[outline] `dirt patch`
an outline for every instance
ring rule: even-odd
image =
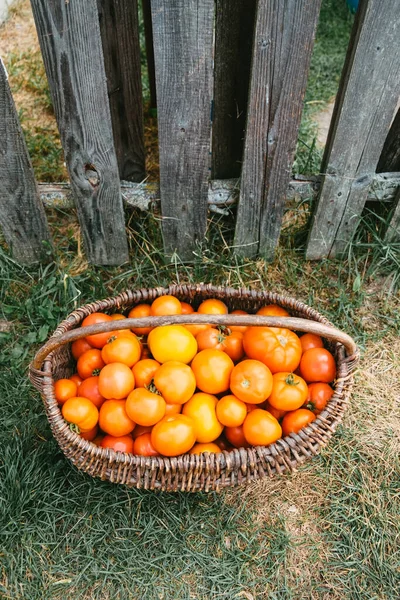
[[[325,147],[327,139],[331,121],[334,107],[335,103],[335,99],[332,99],[323,110],[317,113],[313,116],[313,120],[317,125],[317,143],[321,148]]]

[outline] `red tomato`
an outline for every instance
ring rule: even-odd
[[[78,388],[79,388],[83,380],[77,373],[74,373],[70,378],[71,381],[75,382]]]
[[[76,360],[86,351],[91,349],[92,347],[85,338],[82,338],[75,341],[71,344],[71,351],[74,358]]]
[[[243,425],[233,427],[225,427],[224,432],[225,436],[229,443],[233,446],[237,448],[248,448],[249,444],[246,439],[243,432]],[[218,441],[216,439],[216,444]]]
[[[150,385],[155,373],[158,369],[161,364],[153,359],[147,358],[146,359],[142,359],[133,366],[132,371],[134,375],[136,387],[145,387]]]
[[[145,433],[139,436],[134,440],[133,451],[134,455],[151,456],[159,456],[159,454],[152,444],[151,441],[151,432]]]
[[[83,379],[99,374],[100,370],[106,365],[102,359],[101,350],[93,348],[83,353],[79,358],[77,362],[77,369],[79,376]]]
[[[311,348],[304,353],[301,359],[300,366],[300,372],[302,377],[308,382],[319,382],[330,383],[336,378],[336,365],[335,360],[331,353],[324,348]]]
[[[289,412],[283,417],[282,424],[282,430],[284,437],[292,433],[297,433],[304,427],[316,419],[315,414],[308,410],[303,408],[301,408],[294,411]]]
[[[84,380],[79,388],[79,395],[87,398],[92,401],[94,405],[99,409],[106,399],[100,394],[98,384],[99,380],[99,376],[93,376]]]
[[[330,385],[326,383],[314,382],[316,383],[311,383],[308,387],[308,396],[306,401],[303,406],[303,407],[307,408],[313,412],[317,415],[323,411],[334,392]]]
[[[91,430],[82,432],[80,433],[80,437],[88,441],[92,441],[96,438],[99,429],[97,423]]]
[[[194,311],[193,307],[189,304],[185,302],[181,302],[181,314],[190,314],[194,313]]]
[[[323,341],[321,337],[315,334],[310,333],[306,333],[300,337],[300,341],[302,348],[303,353],[308,350],[312,348],[323,348]]]
[[[110,448],[116,451],[134,454],[134,442],[131,436],[127,435],[120,436],[116,437],[111,435],[107,435],[101,440],[100,446],[104,448]]]

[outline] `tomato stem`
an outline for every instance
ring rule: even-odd
[[[285,382],[288,385],[294,386],[299,385],[300,382],[299,381],[295,381],[295,377],[293,373],[291,373],[286,377]]]
[[[107,339],[107,344],[109,344],[116,340],[117,338],[117,336],[116,335],[112,335],[111,337]]]
[[[69,425],[70,430],[78,434],[81,432],[79,426],[76,424],[71,422]]]
[[[150,384],[144,386],[145,388],[146,389],[152,393],[156,394],[161,396],[161,393],[155,385],[154,383],[154,379],[152,379],[150,383]]]
[[[99,376],[100,374],[101,369],[94,369],[92,372],[92,376]]]

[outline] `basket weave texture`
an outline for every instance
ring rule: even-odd
[[[73,432],[64,420],[54,395],[54,382],[58,379],[72,375],[74,362],[71,355],[70,344],[62,343],[47,356],[40,368],[33,362],[30,366],[30,378],[34,386],[40,390],[52,432],[65,456],[78,468],[95,477],[133,487],[155,490],[192,492],[218,490],[293,470],[320,452],[321,448],[327,444],[341,420],[349,401],[353,378],[352,374],[358,359],[358,350],[347,356],[342,343],[331,341],[326,344],[334,355],[337,365],[337,376],[334,393],[325,410],[309,425],[296,434],[292,434],[266,447],[261,446],[237,449],[216,454],[185,455],[174,458],[136,456],[98,447]],[[138,303],[151,303],[155,298],[165,294],[170,294],[197,307],[205,298],[219,298],[227,304],[230,310],[239,309],[254,313],[263,305],[276,304],[288,310],[292,316],[331,326],[328,320],[312,308],[295,299],[268,292],[217,287],[209,285],[172,285],[166,288],[129,290],[117,296],[82,306],[73,312],[58,326],[51,339],[55,340],[59,336],[79,327],[83,319],[89,314],[100,311],[125,312]]]

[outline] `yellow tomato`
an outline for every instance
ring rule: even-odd
[[[202,393],[198,393],[193,395],[191,399],[183,406],[182,413],[193,420],[195,427],[196,441],[203,443],[211,442],[218,438],[222,432],[223,428],[216,415],[216,406],[218,401],[216,397],[210,394]]]
[[[184,327],[180,325],[168,325],[157,327],[151,331],[148,337],[148,345],[155,360],[161,363],[169,361],[178,361],[186,364],[190,362],[196,354],[197,350],[197,342],[193,335]]]

